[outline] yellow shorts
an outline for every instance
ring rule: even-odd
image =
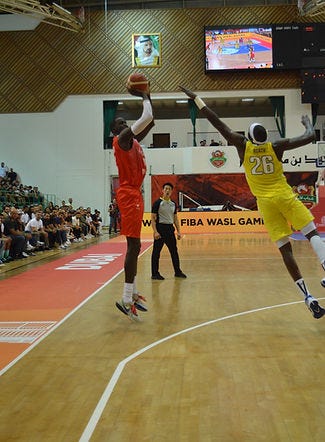
[[[258,209],[264,221],[264,224],[270,235],[272,241],[276,242],[282,238],[292,234],[292,227],[296,230],[300,230],[312,221],[314,218],[312,214],[305,206],[294,194],[288,195],[283,196],[263,197],[258,197],[257,200]]]

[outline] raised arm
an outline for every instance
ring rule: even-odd
[[[230,145],[234,145],[238,148],[244,148],[246,140],[245,136],[234,131],[230,128],[223,122],[219,118],[216,113],[209,108],[200,97],[190,90],[180,85],[180,88],[189,98],[194,100],[194,102],[198,108],[205,116],[210,122],[222,135],[226,139]]]
[[[142,96],[143,100],[143,111],[141,116],[136,122],[131,125],[131,127],[127,127],[121,131],[118,137],[120,147],[124,150],[130,150],[132,146],[133,138],[136,138],[139,142],[146,136],[149,131],[154,125],[154,120],[149,90],[144,92],[138,91],[134,91],[129,88],[129,92],[133,95]]]
[[[273,146],[276,152],[283,152],[287,150],[291,150],[305,145],[315,140],[316,136],[315,131],[310,119],[307,115],[303,115],[301,119],[301,123],[305,128],[305,132],[301,135],[296,137],[290,138],[280,139],[274,142],[273,141]]]

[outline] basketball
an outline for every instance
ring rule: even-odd
[[[134,91],[145,92],[149,92],[149,81],[145,75],[141,73],[133,73],[128,77],[126,86],[129,90]]]

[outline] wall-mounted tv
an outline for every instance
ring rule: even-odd
[[[258,25],[207,26],[204,29],[205,72],[208,74],[223,71],[235,71],[257,69],[263,70],[267,69],[276,70],[312,68],[325,68],[325,23],[290,23],[288,24]]]
[[[247,26],[216,27],[206,26],[204,30],[205,73],[210,73],[222,71],[244,70],[245,71],[252,69],[273,69],[273,31],[271,25],[260,26],[251,25]]]

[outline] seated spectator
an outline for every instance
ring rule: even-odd
[[[51,212],[55,209],[53,208],[55,208],[53,203],[54,202],[50,201],[47,206],[46,209],[50,210],[48,211]]]
[[[52,219],[52,214],[47,211],[45,211],[45,212],[42,219],[44,228],[48,235],[49,247],[51,249],[55,247],[56,243],[60,245],[64,243],[64,241],[60,239],[60,236],[58,230],[53,224]]]
[[[31,233],[32,237],[28,242],[35,248],[49,250],[49,246],[48,233],[44,229],[42,218],[42,211],[38,211],[35,213],[35,217],[30,220],[25,227],[25,232]]]
[[[3,220],[4,220],[10,215],[11,207],[10,205],[5,205],[3,211],[2,210]]]
[[[3,187],[1,185],[0,190],[0,207],[4,205],[5,203],[6,205],[7,200],[6,196],[7,194]]]
[[[53,210],[52,215],[52,224],[57,231],[57,235],[60,248],[64,249],[68,247],[70,242],[67,235],[68,234],[68,230],[66,225],[65,216],[65,212],[62,210]]]
[[[99,235],[102,235],[102,218],[99,210],[95,209],[94,215],[97,217],[97,222],[98,222],[97,226],[97,230]]]
[[[27,250],[27,243],[33,236],[29,233],[24,231],[24,227],[20,220],[20,212],[15,208],[11,208],[9,216],[4,220],[4,235],[11,238],[10,252],[10,256],[14,259],[20,259],[28,257]]]
[[[72,222],[72,226],[73,232],[77,240],[80,242],[84,240],[87,233],[86,234],[85,235],[85,231],[87,232],[87,230],[86,226],[82,224],[81,217],[81,212],[77,210],[78,211],[73,211]]]
[[[89,229],[89,233],[93,236],[97,236],[97,229],[93,222],[93,219],[91,213],[91,209],[89,208],[87,208],[86,217],[86,221]]]
[[[11,238],[8,237],[4,235],[4,231],[3,216],[4,215],[0,214],[0,265],[2,266],[6,262],[8,262],[13,259],[10,256],[10,252]]]
[[[25,227],[30,220],[31,218],[31,208],[28,206],[24,206],[22,210],[21,219],[21,221]]]
[[[85,238],[89,238],[90,234],[90,228],[88,224],[86,219],[86,215],[87,211],[83,207],[79,207],[78,211],[76,211],[80,213],[79,219],[83,234]]]

